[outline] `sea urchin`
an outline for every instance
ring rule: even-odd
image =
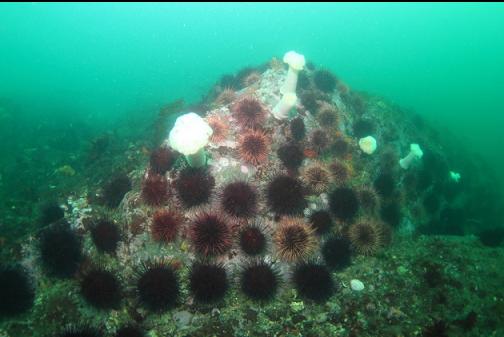
[[[305,192],[303,187],[300,181],[287,175],[280,175],[276,177],[268,184],[266,192],[267,203],[271,210],[280,215],[293,215],[302,213],[303,210],[306,205]]]
[[[168,196],[168,183],[166,178],[162,175],[156,174],[152,172],[151,173],[147,172],[142,183],[142,196],[146,203],[153,206],[158,206],[165,202]]]
[[[275,266],[264,261],[254,261],[243,267],[240,278],[241,289],[246,296],[255,301],[268,301],[275,297],[280,284],[280,275]]]
[[[167,243],[173,241],[176,237],[179,229],[182,223],[182,218],[180,214],[176,212],[168,210],[163,209],[156,212],[153,217],[151,228],[151,234],[154,241]]]
[[[117,308],[121,300],[121,290],[119,281],[114,274],[109,271],[102,269],[93,269],[85,274],[80,284],[81,288],[81,294],[88,303],[94,307],[100,309],[110,309]]]
[[[361,221],[351,225],[348,230],[348,236],[350,240],[352,245],[357,252],[366,255],[370,255],[374,253],[381,247],[382,243],[382,226],[372,221]]]
[[[276,246],[278,255],[281,260],[291,262],[304,259],[310,256],[316,245],[316,240],[314,236],[314,230],[309,226],[300,218],[295,218],[287,217],[282,220],[276,230],[273,240]]]
[[[239,218],[250,218],[256,213],[258,204],[258,197],[257,192],[253,186],[244,181],[235,181],[226,185],[222,191],[220,199],[222,208],[228,215]]]
[[[267,239],[265,235],[259,226],[255,224],[244,226],[240,231],[239,236],[239,244],[243,252],[248,255],[253,256],[261,254],[266,250],[267,243]]]
[[[33,304],[35,296],[34,290],[30,279],[25,271],[19,267],[6,267],[0,266],[0,318],[14,316],[23,313],[30,309]]]
[[[160,312],[175,307],[178,302],[180,294],[180,288],[178,275],[172,266],[162,263],[153,263],[144,265],[137,281],[136,288],[139,301],[150,310]]]
[[[296,266],[293,272],[292,279],[296,289],[300,296],[317,302],[323,302],[333,295],[336,288],[334,281],[332,278],[330,273],[324,265],[311,262],[305,262]]]
[[[240,156],[245,162],[256,166],[266,161],[268,157],[269,149],[270,145],[268,137],[261,131],[254,130],[247,132],[240,137],[238,143],[238,148]]]
[[[230,249],[233,240],[232,231],[228,222],[225,218],[216,213],[201,212],[196,217],[189,228],[190,238],[195,250],[199,255],[206,256],[211,256],[222,255]]]
[[[210,174],[206,168],[197,168],[187,167],[180,171],[174,183],[174,187],[180,200],[184,206],[188,208],[201,205],[208,202],[212,194],[213,189],[215,185],[215,178]]]
[[[229,287],[226,270],[222,265],[216,264],[209,264],[195,263],[192,267],[189,274],[189,288],[196,301],[202,303],[214,303],[222,299]]]
[[[262,125],[266,119],[267,111],[258,99],[254,97],[244,97],[232,105],[231,109],[233,116],[238,122],[241,126],[248,128],[256,128]]]

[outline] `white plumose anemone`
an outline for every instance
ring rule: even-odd
[[[288,51],[284,56],[283,61],[289,65],[287,76],[283,85],[280,91],[283,94],[291,93],[295,93],[296,91],[298,76],[299,71],[303,70],[306,62],[304,56],[294,51]]]
[[[423,151],[422,150],[418,144],[411,144],[410,147],[410,151],[408,155],[399,161],[399,165],[404,169],[408,169],[411,165],[416,159],[421,159],[423,155]]]
[[[206,165],[206,157],[204,148],[208,143],[213,131],[212,129],[205,120],[195,113],[192,112],[179,116],[176,121],[174,127],[170,130],[168,141],[170,146],[175,150],[183,154],[186,158],[190,166],[195,167],[200,167]]]
[[[287,118],[290,110],[296,105],[297,101],[297,95],[294,93],[287,93],[282,96],[281,100],[277,103],[272,112],[275,118],[279,119],[279,120]]]
[[[359,141],[359,146],[361,150],[365,153],[370,155],[374,153],[376,151],[377,147],[377,142],[375,138],[371,136],[366,136],[368,137],[361,138]]]

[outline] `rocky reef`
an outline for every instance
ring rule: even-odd
[[[14,266],[2,266],[0,273],[0,298],[4,304],[0,304],[0,336],[406,336],[499,336],[504,328],[496,317],[503,316],[504,300],[498,280],[504,276],[499,264],[503,261],[502,239],[484,240],[503,220],[498,206],[502,199],[489,170],[420,118],[379,97],[355,91],[328,70],[319,68],[291,53],[284,63],[274,58],[269,64],[223,77],[195,108],[190,122],[199,126],[181,131],[176,141],[166,132],[163,143],[150,151],[129,151],[144,156],[138,165],[127,173],[111,177],[97,189],[87,186],[69,195],[61,207],[48,208],[45,226],[24,243]]]

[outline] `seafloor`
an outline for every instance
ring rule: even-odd
[[[64,221],[46,206],[46,226],[36,225],[22,240],[3,237],[1,260],[21,264],[32,282],[36,294],[31,309],[14,317],[0,317],[0,337],[37,336],[82,336],[61,334],[70,326],[93,328],[104,336],[114,336],[122,326],[137,326],[148,336],[504,336],[504,294],[502,290],[504,255],[502,231],[493,228],[502,223],[501,200],[492,171],[459,145],[455,137],[444,130],[437,130],[413,113],[405,111],[384,99],[352,90],[349,86],[326,71],[309,64],[299,77],[297,93],[300,100],[287,118],[279,121],[270,115],[281,96],[280,91],[287,69],[275,58],[268,64],[223,77],[196,106],[184,107],[181,101],[163,107],[149,132],[115,151],[106,148],[109,140],[95,139],[86,155],[92,163],[79,174],[72,165],[58,167],[59,205],[64,211]],[[209,159],[204,179],[180,189],[181,176],[190,169],[183,157],[166,151],[167,120],[183,110],[199,112],[215,131],[206,149]],[[40,248],[45,233],[65,223],[82,241],[83,258],[74,274],[60,278],[46,270]],[[149,310],[138,295],[137,279],[151,261],[172,268],[180,278],[180,295],[177,304],[164,311]],[[225,269],[230,288],[222,300],[211,303],[196,300],[187,280],[194,261],[217,263]],[[82,282],[93,268],[111,271],[122,287],[120,303],[113,308],[96,308],[82,293]],[[211,255],[194,240],[193,223],[209,212],[226,218],[232,233],[231,246]],[[252,260],[274,265],[279,284],[278,291],[265,302],[243,294],[243,270]],[[242,217],[225,214],[223,188],[236,180],[252,186],[258,199],[253,211]],[[332,286],[311,279],[318,291],[302,290],[294,279],[295,269],[305,261],[325,268],[329,258],[338,259],[338,268],[330,268]],[[272,184],[280,175],[302,183],[301,209],[291,209],[276,198]],[[248,257],[240,243],[241,230],[251,223],[265,233],[268,243],[259,257]],[[298,249],[289,251],[278,235],[285,223],[294,220],[302,223],[311,240],[295,242]],[[154,219],[160,208],[176,212],[181,223],[176,233],[160,233],[154,229]],[[239,103],[246,99],[260,103],[266,115],[256,123],[240,110]],[[408,154],[411,142],[420,144],[425,154],[405,171],[397,162]],[[267,152],[252,156],[242,139],[252,132],[267,143]],[[118,245],[105,250],[110,234],[94,230],[104,218],[119,229]],[[333,237],[344,239],[351,247],[327,257],[320,250]],[[378,141],[376,153],[363,153],[358,140],[371,135]],[[331,216],[329,225],[316,226],[311,215],[322,210]],[[351,287],[352,280],[360,280],[365,288]],[[1,222],[17,223],[12,213]],[[450,170],[461,174],[460,181],[452,178]],[[151,182],[153,175],[167,184]],[[188,187],[200,194],[187,196]],[[281,195],[287,200],[296,190]]]

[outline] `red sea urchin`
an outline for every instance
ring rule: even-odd
[[[249,128],[258,128],[262,126],[266,119],[267,111],[260,101],[254,97],[244,97],[234,104],[231,108],[232,113],[237,122],[244,127]]]
[[[183,221],[182,217],[179,213],[172,211],[163,209],[156,212],[153,217],[151,228],[151,234],[154,241],[167,243],[174,241],[181,226]]]
[[[220,200],[222,208],[227,214],[234,217],[243,219],[252,217],[257,212],[258,202],[258,195],[256,189],[248,183],[244,181],[235,181],[237,182],[232,182],[226,185],[221,193]]]
[[[267,136],[261,131],[254,130],[247,132],[241,136],[238,142],[238,148],[240,156],[245,162],[256,166],[262,164],[267,160],[270,146],[270,142]]]
[[[231,103],[235,100],[236,96],[236,95],[235,91],[231,88],[226,88],[220,92],[215,101],[216,105],[227,105]]]
[[[211,126],[213,132],[210,138],[211,142],[215,143],[219,143],[225,141],[229,133],[229,125],[228,121],[224,118],[218,115],[212,114],[214,115],[210,115],[207,119],[207,123]]]
[[[192,223],[189,230],[190,239],[197,254],[204,256],[212,256],[221,255],[227,252],[231,247],[233,240],[232,231],[228,222],[224,217],[216,213],[200,212]]]
[[[314,230],[303,221],[303,219],[297,218],[291,218],[290,217],[282,219],[274,235],[274,240],[279,258],[284,261],[291,262],[305,259],[311,255],[316,246],[316,240],[314,236]]]
[[[142,184],[142,197],[146,203],[152,206],[158,206],[162,204],[167,200],[168,196],[168,182],[166,178],[162,175],[147,172],[144,177]]]

